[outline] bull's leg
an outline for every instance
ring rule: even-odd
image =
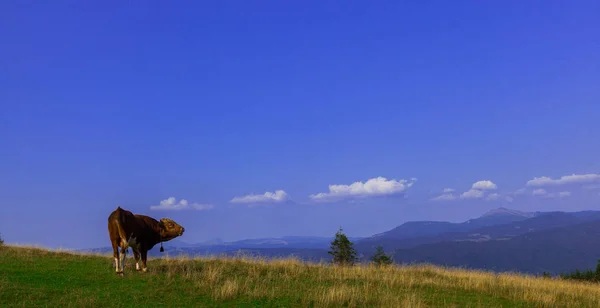
[[[142,270],[143,272],[147,272],[147,249],[143,248],[141,250],[142,266]]]
[[[136,271],[140,271],[141,269],[140,264],[140,260],[141,256],[139,250],[133,249],[133,252],[136,263]]]
[[[122,268],[120,267],[119,252],[119,248],[118,244],[114,241],[112,241],[113,253],[114,262],[115,268],[117,274],[122,274]]]
[[[124,274],[125,262],[126,255],[127,253],[127,249],[129,248],[121,248],[121,250],[119,256],[119,261],[121,270],[120,273],[122,275]]]

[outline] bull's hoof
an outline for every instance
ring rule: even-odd
[[[124,272],[122,271],[118,272],[117,271],[117,275],[121,277],[125,276],[124,275]]]

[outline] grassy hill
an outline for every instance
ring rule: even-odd
[[[600,289],[597,284],[538,278],[513,274],[496,274],[420,265],[388,268],[360,267],[340,268],[316,264],[306,264],[290,258],[270,262],[240,258],[168,259],[153,259],[149,261],[149,273],[135,273],[132,257],[127,259],[126,274],[123,278],[117,276],[112,266],[113,259],[107,256],[74,254],[33,248],[0,246],[0,307],[129,307],[133,306],[206,307],[217,306],[296,307],[356,307],[539,307],[600,307]]]

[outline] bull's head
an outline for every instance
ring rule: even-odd
[[[182,235],[184,233],[185,229],[180,225],[171,219],[167,218],[161,218],[160,221],[161,235],[162,241],[168,241],[172,239]]]

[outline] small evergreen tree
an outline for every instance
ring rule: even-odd
[[[0,245],[1,247],[4,243],[4,240],[2,238],[0,233]]]
[[[393,262],[392,258],[383,251],[383,247],[381,245],[376,248],[376,252],[374,254],[371,259],[376,266],[387,265],[392,264]]]
[[[328,253],[333,256],[332,263],[339,265],[346,266],[344,265],[353,266],[357,259],[356,256],[356,252],[351,241],[347,237],[343,232],[341,226],[336,234],[335,238],[331,243],[331,249]]]
[[[545,278],[551,278],[551,276],[549,272],[544,271],[542,274],[542,277]]]

